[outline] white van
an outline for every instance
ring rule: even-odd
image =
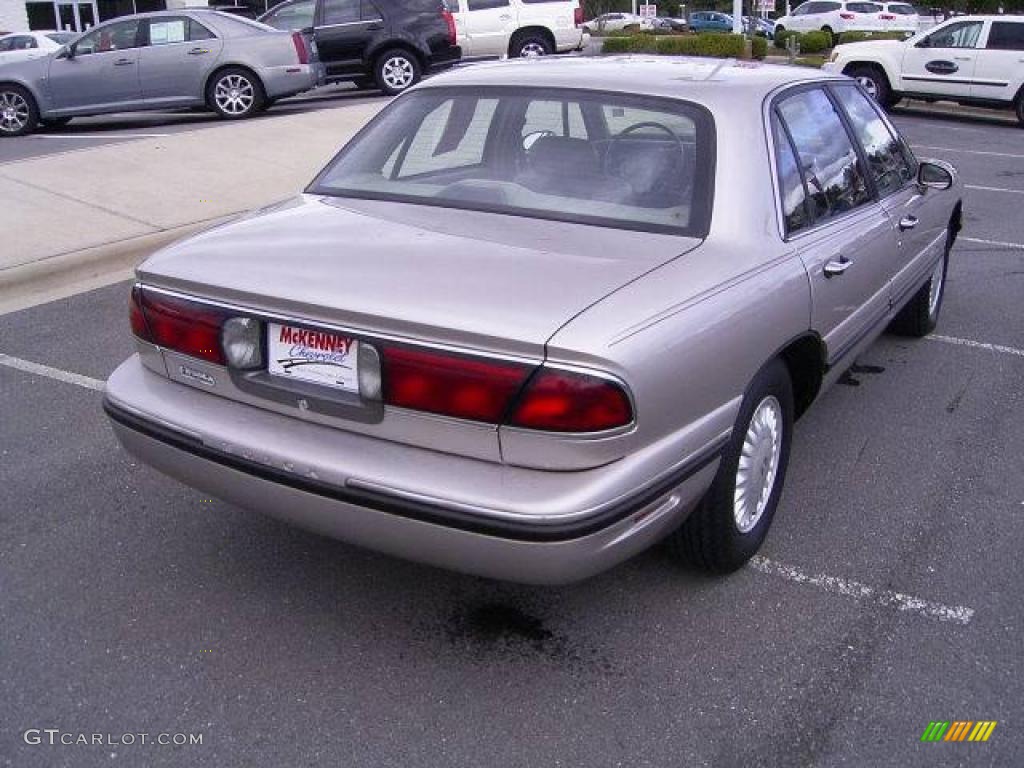
[[[457,41],[462,50],[463,58],[540,56],[580,49],[584,46],[583,13],[579,0],[448,0],[456,21]]]

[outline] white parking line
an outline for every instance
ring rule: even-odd
[[[949,152],[1001,157],[1024,159],[1024,154],[1018,154],[988,151],[977,150],[958,148],[921,145],[915,145],[915,149],[923,149],[935,151]]]
[[[965,189],[993,192],[1019,194],[1024,194],[1024,190],[975,185],[965,185]]]
[[[950,344],[980,349],[1010,355],[1024,357],[1024,349],[1019,349],[1007,346],[987,343],[966,339],[935,334],[931,334],[925,337],[925,338]]]
[[[761,556],[754,556],[750,561],[751,567],[762,573],[781,577],[796,583],[811,585],[827,592],[859,600],[866,600],[882,606],[894,608],[899,611],[915,613],[923,617],[945,622],[951,622],[963,625],[968,624],[975,613],[973,609],[962,606],[949,606],[889,590],[878,589],[858,582],[837,577],[820,574],[808,574],[795,567],[780,563]]]
[[[1024,250],[1024,244],[1002,241],[998,241],[983,239],[968,237],[958,236],[957,242],[968,242],[1017,250]]]
[[[0,364],[15,369],[93,390],[104,391],[104,382],[100,380],[78,374],[65,371],[0,353]]]
[[[169,136],[171,134],[162,133],[126,134],[110,133],[93,135],[79,134],[70,135],[60,134],[39,134],[33,135],[29,138],[36,139],[58,139],[65,140],[69,139],[94,140],[108,141],[114,139],[156,138]]]

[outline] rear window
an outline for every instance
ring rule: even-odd
[[[519,88],[432,88],[408,94],[385,110],[334,159],[308,190],[314,194],[394,201],[703,237],[710,219],[715,127],[708,111],[687,102],[584,91]]]

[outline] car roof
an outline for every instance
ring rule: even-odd
[[[691,99],[699,103],[726,109],[730,100],[735,99],[740,91],[745,98],[764,96],[782,86],[814,81],[845,79],[816,69],[735,60],[688,57],[664,57],[638,54],[600,57],[538,57],[464,65],[425,81],[419,88],[455,86],[509,86],[578,89]]]

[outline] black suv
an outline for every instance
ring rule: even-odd
[[[361,88],[378,87],[390,96],[400,93],[419,81],[424,71],[451,65],[459,60],[461,53],[457,45],[454,19],[442,0],[289,0],[271,9],[258,19],[262,22],[282,30],[300,30],[312,35],[327,82],[352,81]]]

